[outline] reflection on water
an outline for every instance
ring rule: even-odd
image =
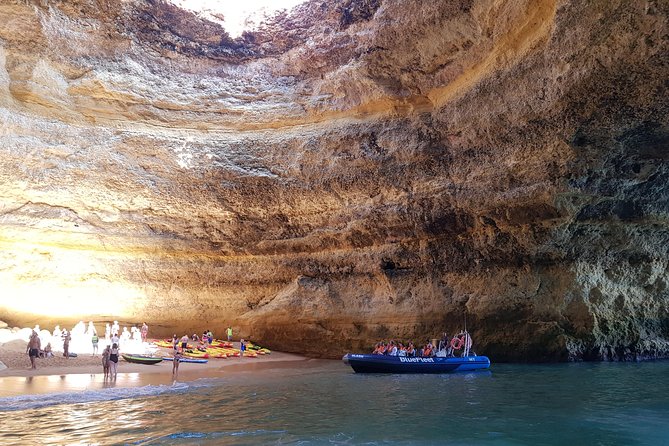
[[[493,366],[492,372],[443,375],[357,375],[338,362],[322,361],[317,367],[259,371],[249,374],[235,374],[216,380],[186,384],[88,390],[55,397],[43,407],[41,401],[14,397],[0,399],[0,405],[14,411],[0,430],[0,444],[82,443],[185,444],[349,443],[456,444],[665,444],[669,438],[669,363],[627,364],[582,364],[539,366],[507,365]],[[79,386],[90,385],[91,377],[85,374],[87,385],[82,377]],[[138,381],[141,376],[135,375],[126,379]],[[640,386],[639,376],[647,385]]]
[[[117,387],[134,387],[147,382],[146,374],[143,378],[140,373],[119,373],[116,379],[104,379],[103,374],[85,374],[55,375],[20,377],[0,377],[0,397],[23,395],[27,394],[93,390]],[[167,385],[175,383],[170,374],[151,374],[150,384]]]

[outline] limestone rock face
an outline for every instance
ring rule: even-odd
[[[501,360],[637,359],[669,356],[669,198],[668,3],[660,1],[480,0],[363,0],[309,1],[234,40],[219,26],[160,0],[4,0],[0,5],[0,317],[11,325],[71,323],[84,320],[148,323],[156,336],[210,329],[221,335],[225,326],[272,348],[334,358],[349,350],[365,350],[382,338],[423,340],[467,327],[474,335],[476,352]]]

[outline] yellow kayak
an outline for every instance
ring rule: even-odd
[[[263,354],[270,354],[271,350],[262,347],[251,342],[246,343],[247,349],[252,350],[262,355]]]
[[[183,355],[188,357],[195,358],[209,358],[209,354],[207,352],[203,352],[196,350],[188,350],[188,349],[183,352]]]

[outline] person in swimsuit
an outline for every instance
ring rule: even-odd
[[[29,356],[31,364],[31,369],[36,369],[36,364],[35,360],[39,355],[39,351],[41,346],[41,342],[37,332],[33,330],[27,345],[27,352]]]
[[[117,373],[117,365],[119,357],[119,351],[118,344],[114,343],[111,348],[109,357],[110,373],[109,371],[110,376],[116,379]]]
[[[102,356],[102,362],[104,379],[106,380],[109,376],[110,364],[109,365],[110,359],[111,349],[109,345],[107,345],[103,351]]]
[[[188,347],[188,343],[189,339],[187,335],[184,335],[181,339],[181,346],[182,352],[186,350]]]
[[[175,351],[173,361],[173,369],[172,373],[175,378],[175,380],[178,375],[178,370],[180,362],[183,356],[181,352],[177,351]]]
[[[53,356],[51,343],[49,341],[46,346],[42,352],[42,357],[47,358],[51,357]]]

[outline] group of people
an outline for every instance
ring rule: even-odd
[[[77,355],[70,352],[71,344],[75,343],[75,351],[88,350],[95,357],[98,353],[99,345],[101,341],[97,331],[92,321],[86,325],[82,320],[70,330],[62,329],[57,324],[52,333],[45,330],[40,330],[39,325],[35,326],[30,335],[26,349],[31,363],[31,369],[36,369],[36,358],[48,358],[53,356],[55,351],[62,351],[63,356],[67,359]],[[105,334],[104,343],[106,347],[103,353],[103,367],[105,371],[105,376],[116,375],[116,364],[118,360],[118,350],[122,342],[146,342],[149,328],[145,322],[141,327],[132,326],[130,330],[124,326],[122,332],[117,320],[111,324],[107,323],[105,327]],[[90,347],[86,347],[88,342]]]
[[[405,356],[409,357],[422,356],[431,356],[432,349],[433,349],[430,341],[423,347],[419,350],[416,350],[413,342],[409,342],[405,345],[404,343],[391,340],[387,342],[383,341],[376,344],[371,354],[394,356]]]
[[[383,341],[376,344],[371,354],[394,356],[416,357],[453,356],[457,350],[463,349],[462,356],[468,356],[472,344],[471,337],[467,331],[462,331],[450,338],[447,333],[444,333],[437,346],[429,339],[422,345],[420,349],[416,349],[413,342],[406,344],[392,340],[387,342]]]
[[[107,344],[101,355],[102,359],[102,362],[104,379],[116,379],[117,375],[117,366],[119,358],[120,352],[119,344],[112,341],[111,345]]]
[[[30,369],[36,369],[36,358],[49,358],[54,356],[51,340],[47,341],[43,349],[42,346],[42,341],[38,332],[39,330],[39,325],[36,325],[34,329],[31,331],[26,348],[26,352],[29,357],[31,365]],[[51,338],[60,339],[63,347],[63,355],[67,358],[69,358],[69,344],[71,340],[71,334],[66,330],[61,331],[57,326]]]
[[[144,322],[141,327],[132,326],[129,331],[127,327],[123,327],[121,332],[118,321],[114,321],[110,328],[109,322],[105,325],[105,339],[109,341],[114,334],[122,340],[127,341],[132,340],[136,341],[147,342],[148,330],[148,325]]]
[[[209,329],[203,331],[201,337],[196,334],[198,333],[193,333],[189,340],[195,342],[199,342],[204,343],[211,345],[214,339],[213,334]],[[229,325],[226,329],[227,341],[232,341],[233,332],[232,328]],[[183,343],[183,338],[186,338],[186,344],[188,341],[188,336],[184,335],[185,336],[181,338]],[[173,337],[173,342],[176,338],[176,333]]]
[[[174,351],[173,356],[173,368],[172,372],[175,377],[178,373],[179,364],[183,358],[184,351],[188,349],[188,341],[197,342],[204,346],[209,345],[210,347],[213,342],[214,338],[212,330],[204,330],[201,337],[194,333],[189,337],[188,335],[184,335],[179,339],[176,334],[173,334],[172,343]],[[233,331],[229,325],[226,330],[227,341],[232,341]],[[241,343],[242,347],[241,349],[243,354],[244,346],[244,341],[242,338]]]

